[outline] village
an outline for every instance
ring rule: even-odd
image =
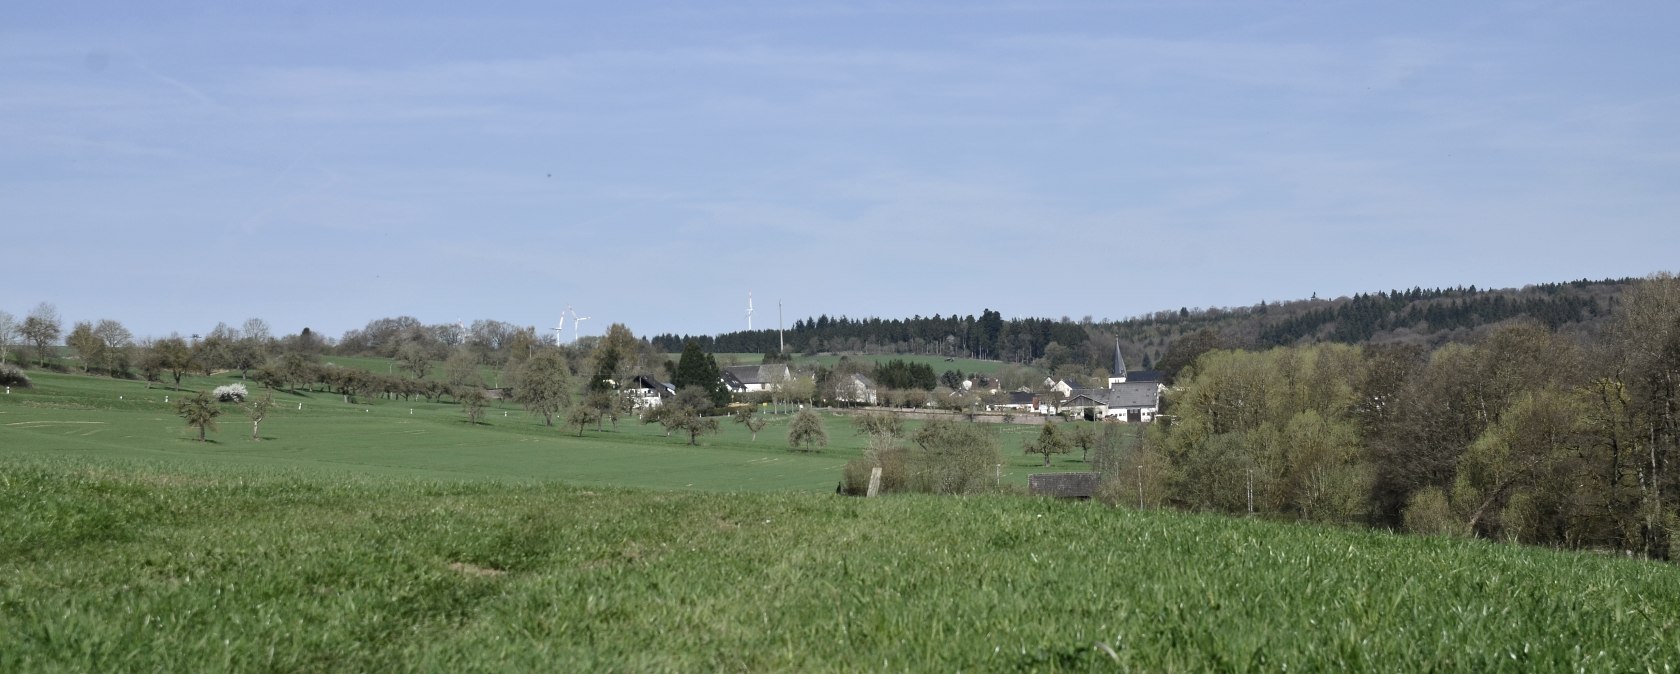
[[[961,379],[958,387],[936,387],[922,395],[905,396],[877,384],[869,375],[856,372],[824,377],[833,381],[818,387],[816,371],[797,371],[786,363],[721,366],[720,381],[732,395],[735,403],[777,406],[791,402],[797,405],[813,397],[812,391],[828,391],[814,396],[844,408],[883,409],[904,412],[942,410],[969,415],[972,420],[1036,423],[1044,417],[1131,423],[1150,423],[1160,414],[1162,396],[1167,389],[1162,372],[1154,370],[1128,370],[1118,342],[1115,346],[1112,375],[1100,378],[1046,377],[1035,387],[1020,386],[1013,390],[1000,389],[998,379],[976,374]],[[677,394],[677,385],[648,374],[637,374],[619,389],[637,413],[663,404]]]

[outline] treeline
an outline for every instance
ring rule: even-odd
[[[808,354],[824,352],[926,354],[1023,362],[1043,357],[1051,343],[1066,345],[1082,343],[1089,336],[1085,326],[1064,320],[1029,318],[1005,320],[1000,313],[986,308],[980,315],[916,317],[905,319],[830,317],[826,315],[797,320],[784,336],[790,350]],[[749,353],[777,352],[781,338],[776,330],[754,330],[711,336],[662,334],[649,339],[655,347],[668,352],[679,351],[684,343],[694,341],[710,352]]]
[[[1589,282],[1536,286],[1525,291],[1431,290],[1396,291],[1354,295],[1351,299],[1300,312],[1287,318],[1265,322],[1258,339],[1261,345],[1285,345],[1307,340],[1357,344],[1406,331],[1422,335],[1470,329],[1515,318],[1528,318],[1555,330],[1567,324],[1594,322],[1608,315],[1613,295],[1590,292],[1595,285]],[[1626,281],[1609,282],[1619,287]]]
[[[1447,342],[1471,339],[1484,326],[1515,319],[1529,319],[1554,330],[1591,329],[1605,320],[1632,279],[1584,280],[1497,290],[1470,287],[1394,290],[1334,299],[1309,299],[1230,308],[1184,308],[1116,321],[1033,318],[1006,319],[989,308],[976,317],[956,315],[898,319],[831,317],[826,315],[798,320],[784,335],[788,350],[803,353],[927,354],[988,359],[1035,365],[1051,371],[1071,365],[1064,373],[1091,376],[1112,367],[1114,343],[1118,338],[1130,369],[1157,368],[1180,338],[1206,332],[1221,346],[1248,349],[1323,342],[1354,344],[1400,342],[1433,347]],[[649,339],[657,350],[676,353],[690,340],[708,351],[731,353],[776,353],[780,341],[776,330],[765,329],[709,336],[662,334]]]
[[[1562,547],[1627,551],[1665,560],[1673,557],[1680,511],[1680,280],[1663,274],[1628,286],[1596,337],[1559,330],[1536,318],[1487,329],[1476,339],[1429,348],[1413,343],[1350,345],[1326,343],[1255,350],[1214,349],[1198,356],[1168,398],[1167,422],[1152,428],[1138,450],[1110,466],[1121,492],[1135,487],[1145,500],[1192,509],[1368,524],[1424,533],[1447,533]]]
[[[408,400],[418,396],[432,402],[447,396],[459,399],[464,387],[477,387],[482,385],[476,377],[463,377],[456,381],[414,378],[405,374],[381,373],[313,361],[298,354],[288,354],[273,364],[261,368],[254,373],[253,380],[272,389],[327,391],[353,398],[369,397]]]

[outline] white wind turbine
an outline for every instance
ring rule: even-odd
[[[554,342],[558,347],[562,342],[562,335],[567,312],[571,312],[571,308],[569,305],[566,310],[562,312],[557,327],[552,329],[555,331]]]
[[[572,343],[576,343],[577,339],[581,336],[581,323],[591,318],[587,316],[579,317],[569,305],[567,310],[571,315],[574,327],[574,334]]]
[[[746,313],[747,330],[752,331],[752,323],[753,309],[752,294],[749,290],[749,298]]]

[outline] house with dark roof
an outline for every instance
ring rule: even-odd
[[[1086,419],[1113,419],[1132,422],[1151,422],[1158,412],[1162,388],[1159,383],[1151,382],[1114,383],[1109,389],[1077,389],[1058,405],[1058,412]]]
[[[632,409],[639,411],[662,405],[665,400],[674,396],[676,392],[674,385],[670,383],[661,382],[649,375],[637,375],[629,379],[625,387],[621,389],[621,394],[631,401]]]
[[[1126,382],[1110,388],[1108,392],[1105,416],[1128,422],[1151,422],[1159,411],[1160,399],[1164,387],[1158,382],[1149,382]]]
[[[1017,391],[998,395],[993,402],[987,405],[988,411],[1012,410],[1030,411],[1036,407],[1039,399],[1037,393]]]
[[[724,382],[733,393],[746,393],[771,390],[774,386],[791,380],[791,373],[787,364],[765,364],[761,365],[734,366],[723,368],[721,375]]]

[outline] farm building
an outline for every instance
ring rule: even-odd
[[[1017,410],[1022,411],[1031,411],[1038,405],[1039,395],[1026,391],[1016,391],[999,395],[987,407],[989,411]]]
[[[1156,382],[1129,382],[1113,384],[1110,389],[1077,389],[1072,396],[1060,403],[1059,411],[1079,418],[1098,419],[1112,418],[1123,421],[1140,422],[1151,422],[1158,411],[1162,386]]]

